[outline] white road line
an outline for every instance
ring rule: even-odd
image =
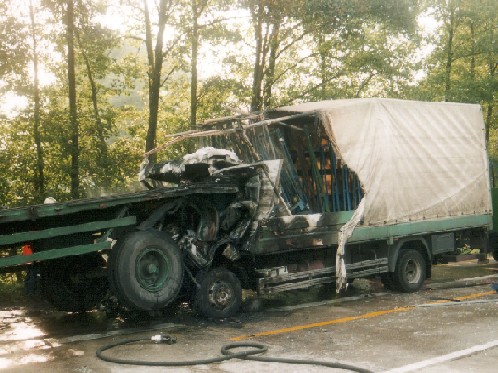
[[[448,306],[465,305],[471,304],[492,303],[497,303],[498,305],[498,299],[483,299],[481,300],[459,301],[450,301],[442,303],[428,303],[416,305],[416,307],[444,307]]]
[[[385,373],[401,373],[410,372],[424,368],[433,365],[446,362],[467,356],[471,355],[475,353],[484,351],[498,346],[498,340],[494,340],[485,344],[472,346],[472,347],[462,350],[453,352],[448,354],[436,357],[426,360],[415,363],[410,364],[384,372]]]

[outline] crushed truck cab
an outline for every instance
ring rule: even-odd
[[[32,221],[11,227],[10,241],[3,234],[4,245],[28,241],[26,231],[35,221],[44,226],[32,242],[34,253],[23,259],[5,258],[15,264],[42,261],[50,291],[55,291],[52,263],[68,263],[66,272],[74,265],[67,257],[78,255],[86,266],[72,288],[79,289],[79,282],[95,280],[99,268],[105,269],[107,283],[122,305],[130,309],[153,310],[162,309],[177,299],[187,299],[200,314],[210,317],[226,317],[234,314],[241,305],[243,288],[265,294],[329,283],[341,292],[354,278],[378,276],[389,289],[407,292],[418,291],[431,273],[431,265],[441,256],[467,245],[487,252],[488,234],[492,220],[489,174],[482,115],[478,105],[406,101],[389,99],[355,99],[318,102],[286,107],[259,115],[239,115],[208,121],[194,130],[170,136],[167,142],[147,155],[184,140],[196,140],[198,150],[179,159],[150,164],[145,160],[140,169],[140,179],[148,190],[139,193],[21,209]],[[76,237],[85,238],[76,245],[68,245]],[[62,237],[65,244],[49,250]],[[70,286],[64,294],[71,294]]]

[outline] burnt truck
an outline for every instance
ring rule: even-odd
[[[24,245],[27,256],[11,249],[12,255],[0,258],[0,267],[8,268],[30,264],[38,267],[42,292],[60,310],[79,311],[95,307],[109,291],[128,309],[149,311],[162,310],[178,299],[187,299],[201,315],[218,318],[233,315],[241,307],[243,288],[266,294],[327,284],[341,291],[355,278],[379,276],[386,287],[403,292],[416,292],[431,275],[431,266],[442,255],[467,245],[487,252],[488,232],[492,227],[492,209],[489,173],[482,114],[479,105],[452,103],[431,103],[378,98],[324,101],[285,107],[260,114],[237,115],[208,121],[189,131],[170,136],[163,145],[149,152],[148,156],[181,141],[195,142],[197,150],[178,160],[141,164],[140,179],[147,189],[133,193],[0,210],[0,244],[4,251]]]

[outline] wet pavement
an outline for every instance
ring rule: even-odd
[[[103,345],[130,338],[149,338],[153,335],[162,333],[176,338],[177,343],[173,345],[144,342],[121,346],[107,352],[106,355],[124,359],[136,359],[152,361],[180,361],[220,356],[220,346],[236,341],[264,343],[270,349],[263,355],[282,358],[307,359],[346,363],[377,372],[495,372],[498,359],[498,295],[490,287],[490,282],[498,282],[498,263],[491,259],[489,264],[477,264],[475,260],[433,267],[433,278],[425,284],[424,289],[414,294],[402,294],[386,291],[378,280],[356,280],[346,296],[337,297],[332,287],[317,287],[307,290],[287,292],[259,299],[247,292],[244,310],[235,318],[214,321],[198,318],[184,305],[164,315],[150,319],[141,315],[109,317],[102,310],[81,314],[69,314],[55,311],[42,300],[27,300],[21,305],[4,305],[0,309],[0,369],[11,372],[78,372],[82,373],[135,371],[148,372],[268,372],[278,370],[297,372],[345,371],[311,365],[293,365],[278,363],[232,360],[210,365],[203,364],[190,367],[166,368],[120,365],[99,360],[94,352]]]

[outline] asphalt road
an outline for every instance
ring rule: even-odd
[[[332,290],[318,287],[310,290],[285,293],[261,299],[249,296],[244,311],[237,318],[215,321],[196,318],[188,309],[179,309],[173,314],[152,320],[144,319],[107,318],[103,312],[94,312],[83,315],[72,315],[53,311],[44,302],[32,302],[22,307],[4,307],[0,312],[0,368],[10,372],[77,372],[82,373],[105,372],[277,372],[343,372],[348,370],[329,368],[316,365],[301,365],[233,359],[216,364],[169,368],[122,365],[102,361],[95,356],[95,350],[104,345],[129,338],[147,338],[160,333],[176,338],[176,343],[172,345],[143,342],[117,347],[105,355],[123,359],[157,361],[179,361],[203,359],[220,356],[221,346],[235,342],[250,343],[255,342],[267,345],[268,351],[262,356],[291,359],[315,360],[347,364],[375,372],[498,372],[498,294],[490,288],[489,282],[498,282],[498,263],[491,260],[489,265],[478,265],[473,261],[433,267],[433,279],[425,284],[424,289],[414,294],[402,294],[385,291],[379,281],[360,280],[355,282],[348,296],[336,297]]]

